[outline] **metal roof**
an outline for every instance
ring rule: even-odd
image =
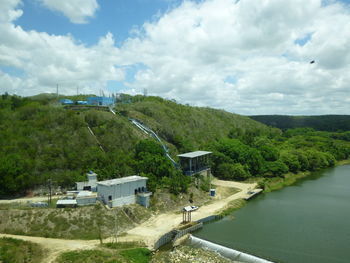
[[[195,152],[191,152],[177,155],[179,157],[192,158],[199,157],[205,155],[210,154],[213,152],[203,151],[193,151]]]
[[[143,177],[135,175],[134,176],[130,176],[121,178],[114,179],[102,181],[97,182],[98,185],[102,185],[109,186],[114,185],[127,183],[140,180],[148,180],[148,178],[147,177]]]
[[[69,199],[67,200],[58,200],[56,204],[57,205],[76,205],[77,203],[78,202],[74,199],[69,200]]]
[[[77,194],[77,198],[82,197],[92,197],[96,196],[96,193],[92,193],[91,191],[81,191]]]

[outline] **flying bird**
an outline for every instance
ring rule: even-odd
[[[312,64],[316,63],[315,62],[315,60],[313,60],[309,63]]]

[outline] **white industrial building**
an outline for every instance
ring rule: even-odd
[[[111,207],[115,207],[124,205],[137,203],[146,207],[149,207],[149,201],[151,193],[147,191],[146,184],[148,178],[135,175],[131,176],[120,178],[97,182],[97,186],[98,196],[104,203]]]

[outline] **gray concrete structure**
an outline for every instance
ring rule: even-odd
[[[149,200],[151,193],[147,191],[146,184],[148,178],[135,175],[133,176],[126,177],[97,182],[97,186],[98,196],[100,199],[102,201],[110,207],[115,207],[130,204],[138,203],[147,207],[149,206]]]
[[[77,194],[76,199],[76,201],[78,206],[92,205],[96,204],[97,198],[97,194],[89,191],[81,191]]]
[[[78,191],[89,191],[96,192],[97,190],[97,174],[91,171],[87,173],[87,177],[88,181],[80,182],[76,182],[76,187]]]

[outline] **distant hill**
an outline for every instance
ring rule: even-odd
[[[350,115],[332,115],[310,116],[297,116],[275,115],[257,115],[255,116],[248,116],[251,118],[264,124],[284,130],[292,128],[310,127],[316,130],[325,131],[350,131]]]

